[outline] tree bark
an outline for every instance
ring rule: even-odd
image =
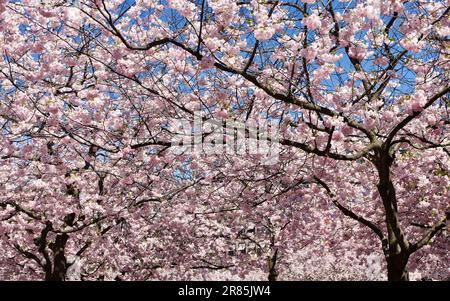
[[[269,281],[277,281],[277,273],[270,272],[268,278]]]
[[[388,150],[381,150],[378,154],[378,158],[376,165],[379,177],[378,189],[383,205],[385,213],[385,220],[387,229],[388,239],[387,249],[385,253],[385,257],[387,262],[388,277],[388,281],[409,281],[409,275],[406,268],[410,253],[410,246],[404,234],[398,218],[398,214],[397,201],[395,187],[392,181],[390,173],[390,169],[393,159],[389,154]]]
[[[278,252],[278,249],[276,249],[273,255],[274,256],[269,257],[268,260],[269,273],[268,278],[269,281],[277,281],[278,274],[276,268]]]
[[[390,256],[387,260],[388,277],[388,281],[409,281],[409,274],[406,268],[409,256],[402,253],[396,255]]]
[[[66,277],[67,267],[67,261],[64,253],[67,240],[68,240],[68,235],[64,233],[57,235],[54,243],[50,247],[53,252],[53,268],[51,272],[46,272],[46,281],[65,281]]]

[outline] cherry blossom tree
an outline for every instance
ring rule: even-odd
[[[40,1],[0,1],[2,53],[0,103],[1,149],[0,184],[2,271],[5,278],[66,279],[69,267],[82,263],[82,277],[89,279],[185,279],[210,270],[229,270],[243,278],[255,267],[260,267],[271,281],[297,270],[296,252],[313,241],[329,246],[315,256],[333,252],[354,261],[361,256],[381,256],[388,280],[408,280],[410,270],[438,279],[448,278],[450,198],[449,73],[450,4],[447,0],[275,1],[172,0],[164,1]],[[270,121],[280,134],[276,141],[263,137],[266,142],[279,144],[278,160],[266,166],[259,155],[214,143],[214,152],[194,148],[212,136],[210,128],[193,139],[194,151],[173,151],[173,140],[181,134],[170,126],[178,121],[192,124],[199,114],[203,122],[228,119],[246,125],[253,121]],[[236,241],[252,242],[256,256],[224,257]],[[268,231],[247,232],[258,227]],[[228,143],[234,136],[225,134]]]

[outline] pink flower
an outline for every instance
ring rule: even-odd
[[[363,123],[365,127],[369,129],[373,129],[376,125],[376,119],[374,119],[374,118],[369,116],[365,118]]]
[[[262,41],[267,40],[271,38],[275,32],[275,29],[272,27],[265,26],[261,28],[255,30],[254,34],[256,39],[260,41]]]
[[[39,43],[35,43],[31,48],[32,51],[36,53],[44,52],[45,48],[43,44],[38,42]]]
[[[61,143],[65,145],[67,145],[71,142],[71,138],[69,136],[65,136],[65,137],[61,139]]]
[[[212,51],[216,51],[220,47],[223,42],[216,38],[207,38],[209,39],[205,39],[204,44],[205,42],[206,47]]]
[[[42,10],[44,9],[40,9],[38,10],[39,12],[42,16],[47,18],[55,16],[54,15],[54,13],[50,11]]]
[[[323,67],[314,71],[314,79],[318,81],[322,80],[328,77],[330,74],[331,73],[329,68]]]
[[[338,54],[334,54],[326,53],[321,55],[320,54],[320,59],[327,63],[334,63],[338,61],[342,58],[342,54],[336,55]]]
[[[400,41],[400,45],[406,50],[410,51],[414,53],[419,53],[422,48],[424,44],[424,42],[422,41],[417,41],[419,40],[415,37],[407,37]]]
[[[91,122],[91,118],[89,114],[87,113],[82,113],[80,117],[80,123],[84,124],[85,125],[89,125]]]
[[[417,91],[412,97],[412,102],[411,100],[409,109],[413,112],[418,112],[422,111],[424,106],[425,106],[427,99],[427,98],[424,92],[424,91],[419,90],[421,91]]]
[[[57,114],[59,110],[57,106],[52,106],[48,107],[48,112],[54,115],[55,115]]]
[[[365,7],[363,12],[364,16],[368,18],[369,20],[373,20],[377,19],[380,15],[380,11],[373,6],[372,5],[368,5],[370,6]]]
[[[376,65],[382,66],[383,65],[387,65],[389,62],[388,58],[384,57],[379,57],[375,59],[373,63]]]
[[[221,118],[226,119],[228,116],[228,112],[225,110],[220,110],[222,111],[218,111],[216,114],[216,116],[220,117]]]
[[[437,120],[435,116],[431,115],[429,115],[429,117],[428,115],[426,119],[428,124],[428,125],[432,126],[436,124]]]
[[[307,47],[309,48],[303,49],[300,51],[300,55],[306,58],[307,61],[311,61],[312,60],[316,57],[317,53],[317,49],[316,49],[312,47]]]
[[[412,112],[419,112],[423,110],[423,108],[421,102],[417,100],[414,100],[411,104],[410,109],[411,107]]]
[[[115,120],[112,124],[112,126],[111,126],[114,131],[118,131],[118,130],[122,129],[123,124],[118,120]]]
[[[122,56],[123,56],[121,51],[119,49],[115,49],[112,53],[112,57],[114,60],[118,60],[122,58]]]
[[[48,119],[47,121],[47,125],[50,126],[57,126],[59,123],[58,117],[57,119],[54,115],[53,117]]]
[[[392,6],[393,11],[396,12],[400,12],[404,10],[403,4],[402,4],[400,0],[394,0]]]
[[[210,69],[214,67],[214,62],[215,64],[214,58],[208,55],[202,58],[199,64],[200,69],[205,70]]]
[[[133,178],[130,176],[128,176],[122,179],[122,184],[125,185],[129,185],[133,183]]]
[[[382,116],[382,120],[386,122],[391,122],[393,121],[394,113],[395,112],[390,111],[387,111],[383,112]]]
[[[77,62],[76,59],[73,58],[69,58],[66,62],[66,64],[70,67],[76,66]]]
[[[310,29],[316,29],[321,27],[321,19],[317,14],[313,14],[309,16],[304,18],[302,23]]]
[[[343,135],[344,134],[346,136],[351,135],[353,132],[353,128],[352,128],[348,126],[344,126],[341,131]]]
[[[356,59],[360,61],[364,60],[368,55],[367,50],[359,46],[351,46],[349,50],[349,56]]]
[[[13,153],[15,149],[14,146],[9,143],[7,143],[6,146],[6,154],[7,156]]]
[[[341,141],[345,139],[343,138],[345,138],[343,133],[339,131],[335,131],[333,134],[333,140],[336,141]]]

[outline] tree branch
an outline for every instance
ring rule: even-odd
[[[447,225],[448,220],[450,220],[450,211],[448,211],[442,219],[437,222],[431,227],[429,231],[427,231],[425,235],[417,242],[410,247],[410,253],[412,253],[418,250],[427,244],[440,230],[444,229]]]
[[[370,221],[352,211],[341,204],[334,198],[334,195],[329,187],[326,183],[316,176],[314,178],[318,184],[324,188],[327,192],[331,199],[333,203],[344,215],[353,219],[357,221],[371,229],[379,238],[382,243],[384,253],[387,251],[387,240],[380,228]]]

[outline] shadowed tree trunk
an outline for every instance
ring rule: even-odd
[[[409,281],[408,271],[406,269],[410,253],[410,249],[409,244],[404,235],[400,224],[398,218],[397,200],[396,195],[395,188],[391,179],[390,170],[393,159],[387,150],[382,148],[378,153],[375,165],[378,171],[379,178],[378,189],[383,205],[385,212],[385,221],[387,226],[388,240],[388,249],[385,253],[387,263],[388,275],[388,281]]]
[[[277,281],[278,274],[276,268],[277,261],[278,249],[276,249],[273,255],[274,256],[269,257],[268,260],[269,273],[268,278],[269,281]]]
[[[66,279],[67,265],[67,261],[64,253],[67,240],[68,240],[68,234],[64,233],[57,236],[54,243],[49,246],[53,252],[53,268],[51,272],[46,274],[46,281],[63,281]]]
[[[408,264],[408,259],[409,255],[401,253],[400,254],[389,257],[387,261],[388,279],[390,281],[409,281],[409,274],[406,268],[407,262]]]

